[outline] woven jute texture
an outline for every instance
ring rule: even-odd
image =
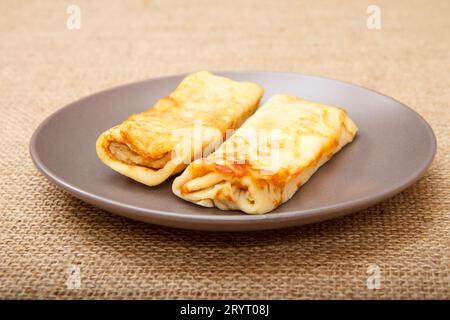
[[[0,1],[0,210],[0,298],[435,298],[450,298],[449,252],[450,161],[450,1],[375,1],[381,10],[381,30],[369,30],[366,26],[368,1],[153,1]],[[438,140],[437,156],[425,176],[410,188],[389,200],[353,215],[309,226],[257,233],[214,233],[185,231],[155,226],[122,218],[87,205],[51,184],[34,168],[27,150],[32,132],[48,115],[74,100],[106,88],[152,77],[195,71],[200,69],[289,71],[323,76],[355,83],[390,95],[415,109],[432,125]],[[66,26],[68,3],[77,4],[81,10],[81,30],[69,30]],[[381,273],[380,289],[371,291],[367,285],[369,264],[377,264]],[[80,284],[73,280],[79,274]]]

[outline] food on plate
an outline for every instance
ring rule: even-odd
[[[264,91],[259,85],[248,82],[237,82],[225,77],[217,76],[205,71],[201,71],[187,76],[171,94],[161,99],[150,109],[144,112],[132,115],[125,121],[101,134],[97,140],[96,147],[97,154],[101,161],[114,170],[137,181],[150,186],[158,185],[163,182],[170,176],[183,170],[193,159],[207,155],[208,150],[212,151],[212,146],[222,143],[227,130],[238,128],[257,108]]]
[[[293,96],[279,94],[272,97],[261,107],[226,141],[213,153],[204,158],[198,159],[191,163],[181,175],[175,179],[172,188],[173,192],[183,199],[205,207],[216,207],[223,210],[240,210],[249,214],[263,214],[271,211],[290,199],[301,186],[305,184],[314,173],[339,150],[354,139],[357,129],[353,121],[347,116],[345,111],[339,108],[306,101]]]

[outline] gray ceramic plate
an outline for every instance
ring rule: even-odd
[[[390,197],[406,188],[419,179],[431,163],[436,149],[436,141],[432,129],[416,112],[391,98],[358,86],[334,80],[297,74],[270,72],[224,72],[219,74],[238,80],[253,81],[263,86],[266,91],[262,104],[274,93],[289,93],[312,101],[344,107],[359,127],[359,136],[321,168],[295,195],[292,199],[271,213],[264,215],[246,215],[239,212],[223,211],[213,208],[205,208],[183,201],[172,194],[171,189],[173,178],[156,187],[147,187],[117,173],[101,163],[95,154],[95,140],[101,132],[123,121],[129,114],[143,111],[175,88],[184,75],[173,76],[148,80],[115,88],[95,94],[66,106],[45,120],[36,130],[31,140],[30,149],[33,160],[38,169],[51,181],[80,199],[111,212],[131,218],[162,225],[192,229],[236,231],[279,228],[321,221],[360,210]]]

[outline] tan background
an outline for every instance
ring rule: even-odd
[[[449,252],[450,166],[450,1],[185,1],[0,1],[0,151],[0,298],[450,298]],[[359,84],[390,95],[417,110],[434,128],[438,141],[438,151],[434,162],[424,178],[406,191],[388,201],[356,214],[319,224],[270,232],[238,234],[203,233],[170,229],[128,220],[97,209],[78,200],[50,184],[33,166],[28,153],[29,138],[39,123],[51,113],[74,100],[106,88],[151,77],[194,71],[198,69],[291,71],[334,78]],[[382,9],[382,30],[367,30],[365,8],[374,2]],[[81,8],[81,30],[69,31],[66,27],[68,3],[77,3]],[[373,262],[381,267],[381,289],[374,291],[366,288],[367,268]],[[67,268],[73,264],[81,269],[81,289],[68,291],[65,282],[68,276]]]

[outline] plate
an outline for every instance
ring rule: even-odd
[[[219,72],[218,74],[240,81],[254,81],[266,88],[262,104],[273,94],[284,93],[295,95],[304,99],[345,108],[359,128],[358,137],[337,154],[314,174],[307,184],[301,187],[292,199],[270,213],[263,215],[248,215],[235,211],[224,211],[214,208],[204,208],[185,201],[172,194],[171,187],[173,177],[157,187],[148,187],[117,173],[100,162],[95,153],[95,142],[100,133],[124,120],[131,114],[146,110],[160,98],[172,92],[185,75],[178,75],[147,80],[118,87],[88,96],[61,109],[47,118],[35,131],[30,142],[30,152],[36,167],[51,181],[74,196],[102,209],[127,217],[151,223],[180,228],[206,230],[235,231],[271,229],[317,222],[361,210],[386,199],[405,189],[420,178],[431,163],[436,151],[436,140],[431,128],[422,117],[408,107],[389,97],[359,86],[325,78],[290,73],[268,72]]]

